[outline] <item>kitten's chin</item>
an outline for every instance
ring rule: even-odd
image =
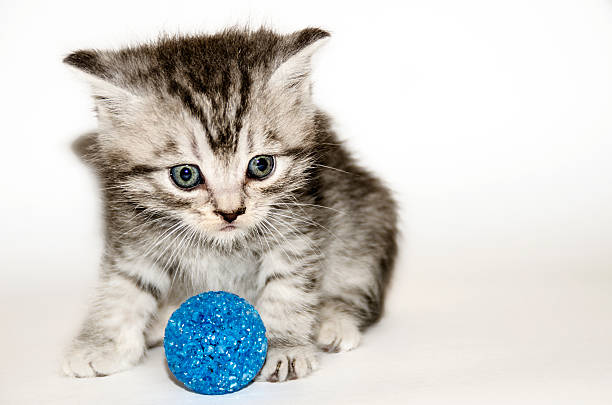
[[[232,224],[225,224],[218,227],[214,232],[214,238],[223,243],[231,243],[243,237],[245,233],[242,227]]]

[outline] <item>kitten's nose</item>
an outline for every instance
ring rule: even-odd
[[[236,220],[237,217],[245,213],[246,209],[245,207],[242,207],[232,212],[228,212],[217,210],[213,211],[222,217],[226,222],[231,223]]]

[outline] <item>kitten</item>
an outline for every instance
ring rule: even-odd
[[[255,305],[265,324],[269,341],[268,357],[258,379],[274,382],[303,377],[316,368],[318,350],[345,351],[357,347],[362,330],[379,319],[396,251],[396,207],[388,191],[371,173],[356,164],[331,130],[329,120],[311,101],[310,58],[330,34],[320,29],[310,28],[288,35],[279,35],[264,28],[255,32],[231,29],[214,35],[162,38],[155,43],[113,51],[81,50],[68,55],[63,61],[84,73],[92,88],[99,124],[98,136],[91,152],[103,186],[106,221],[106,244],[96,295],[80,331],[64,359],[63,372],[74,377],[91,377],[115,373],[135,365],[150,347],[159,344],[169,315],[188,297],[207,290],[224,290],[242,296]]]

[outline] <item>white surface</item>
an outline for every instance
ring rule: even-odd
[[[589,0],[517,0],[510,2],[434,0],[338,4],[331,2],[195,2],[117,1],[95,2],[3,1],[0,5],[0,122],[2,175],[0,181],[0,402],[14,404],[292,403],[422,404],[439,403],[547,403],[606,404],[612,402],[612,93],[612,2]],[[283,384],[255,384],[232,396],[208,398],[189,393],[169,380],[160,349],[153,350],[143,364],[126,373],[90,380],[74,380],[59,376],[60,353],[78,326],[94,284],[102,243],[98,194],[94,177],[69,150],[72,140],[96,127],[87,90],[60,62],[63,55],[76,48],[118,46],[154,37],[160,31],[212,31],[224,25],[249,22],[257,27],[262,21],[285,32],[315,24],[331,30],[334,37],[316,59],[315,94],[321,105],[334,115],[339,130],[355,152],[396,190],[403,214],[401,257],[383,321],[364,336],[362,347],[348,354],[323,356],[321,369],[307,379]]]

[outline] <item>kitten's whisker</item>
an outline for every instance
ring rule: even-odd
[[[290,228],[290,233],[296,237],[307,245],[309,249],[318,254],[322,253],[316,244],[314,240],[303,232],[299,230],[296,226],[292,225],[290,222],[277,217],[270,217],[271,221],[273,219],[277,222],[285,226]]]
[[[359,176],[355,173],[349,172],[344,170],[333,167],[320,164],[313,164],[313,166],[325,168],[339,172],[351,175]]]
[[[176,233],[174,232],[167,236],[172,236],[171,240],[167,241],[166,246],[159,246],[163,250],[155,252],[151,252],[151,256],[154,258],[153,265],[157,265],[157,263],[161,260],[165,253],[173,244],[186,230],[186,228],[181,226],[181,227],[177,228]],[[162,270],[165,266],[165,263],[162,267]],[[167,263],[167,261],[164,262]]]
[[[298,209],[306,216],[311,216],[305,211],[304,206],[301,206],[297,205]],[[295,203],[299,203],[297,199],[294,195],[290,195],[292,196],[289,196],[293,202],[295,204]],[[291,206],[293,207],[297,206],[296,205]],[[293,213],[292,211],[291,213]]]
[[[145,227],[153,224],[166,219],[167,218],[161,217],[163,218],[157,218],[153,220],[149,220],[145,219],[144,222],[143,222],[136,226],[118,235],[117,234],[117,239],[120,239],[126,235],[133,232],[137,229],[143,228]],[[129,220],[128,222],[125,223],[129,223]]]
[[[348,215],[347,213],[342,211],[335,208],[320,205],[316,204],[301,203],[285,202],[278,202],[270,205],[273,205],[278,204],[282,205],[301,206],[309,206],[313,207],[322,208],[334,211],[343,215]]]
[[[162,233],[162,235],[157,238],[153,243],[143,254],[144,257],[148,256],[153,250],[169,237],[173,234],[179,230],[184,226],[181,222],[177,222],[177,223],[173,225]]]
[[[257,222],[255,225],[255,229],[253,233],[254,236],[256,236],[259,242],[261,249],[263,250],[264,248],[262,239],[260,235],[260,230],[259,225]]]
[[[296,215],[296,216],[292,217],[293,219],[316,226],[321,227],[319,228],[323,229],[329,233],[344,244],[346,244],[346,242],[339,237],[333,232],[326,227],[317,222],[313,220],[310,220],[306,218],[302,217]],[[282,215],[277,213],[274,215],[278,215],[280,216]]]
[[[120,190],[124,190],[129,189],[129,185],[123,184],[117,184],[110,186],[102,187],[98,188],[102,191]]]
[[[144,241],[147,242],[151,242],[140,246],[145,249],[143,256],[147,256],[149,254],[150,250],[154,248],[165,239],[165,237],[170,235],[174,231],[182,225],[178,222],[165,229],[161,233],[161,235],[157,235],[157,237],[151,241]]]
[[[166,251],[172,247],[173,247],[174,243],[182,237],[185,233],[185,232],[189,231],[189,227],[183,225],[179,228],[181,232],[178,232],[161,252],[158,253],[156,258],[154,262],[153,261],[153,266],[155,266],[164,255]],[[168,258],[165,263],[163,268],[164,268],[170,264],[171,266],[171,262]],[[171,257],[176,253],[176,249],[171,255]]]
[[[165,260],[165,265],[163,266],[168,268],[173,267],[176,258],[180,255],[183,244],[187,236],[191,233],[191,228],[187,227],[178,234],[173,241],[168,244],[173,247],[172,248],[168,256]]]
[[[192,229],[190,233],[181,241],[181,245],[177,249],[178,252],[180,248],[184,251],[185,247],[189,247],[193,239],[197,232],[197,229]],[[172,277],[170,285],[171,286],[173,285],[176,277],[179,272],[182,272],[183,258],[186,256],[183,251],[175,268],[175,271]]]
[[[263,222],[262,220],[261,225],[267,228],[271,235],[277,243],[277,246],[283,253],[287,258],[288,261],[291,262],[291,260],[288,254],[280,242],[276,237],[276,236],[274,232],[268,228],[268,224],[278,232],[274,226],[269,222],[267,218],[263,218]]]
[[[319,255],[320,251],[317,247],[313,245],[311,240],[302,232],[301,232],[287,221],[283,221],[282,219],[271,216],[268,220],[274,220],[280,225],[286,226],[292,229],[290,233],[295,236],[308,246],[307,247]],[[286,240],[289,244],[288,238],[285,237]],[[299,254],[295,250],[294,253]]]
[[[148,220],[149,219],[157,213],[160,217],[161,218],[165,218],[166,214],[162,213],[157,210],[150,208],[143,208],[142,211],[131,217],[126,223],[129,223],[143,215],[148,214],[147,219]],[[133,211],[137,211],[137,209],[133,209]]]
[[[269,251],[272,251],[271,244],[270,246],[268,239],[267,241],[266,235],[270,235],[273,237],[274,237],[273,233],[270,229],[266,224],[266,218],[262,218],[260,223],[259,224],[265,232],[264,236],[263,234],[264,239],[268,245]]]
[[[145,257],[149,257],[149,252],[153,250],[160,242],[162,237],[168,234],[173,230],[174,226],[168,228],[163,231],[161,235],[155,236],[155,239],[150,240],[146,240],[137,241],[136,244],[138,245],[139,249],[143,251],[142,256]]]
[[[269,224],[277,233],[289,246],[291,249],[293,254],[297,256],[298,256],[302,253],[297,249],[296,249],[294,245],[291,243],[289,241],[284,234],[279,231],[270,221],[271,218],[266,218],[265,220],[267,224]],[[289,261],[291,262],[291,260],[282,245],[281,247],[279,242],[279,247],[283,250]]]
[[[263,239],[265,242],[268,248],[268,252],[272,251],[271,250],[271,245],[270,247],[269,243],[263,234],[263,227],[261,227],[261,223],[257,223],[255,226],[258,232],[256,235],[260,238],[260,242]],[[262,234],[261,238],[260,235],[260,234]],[[263,246],[262,247],[263,249]]]

